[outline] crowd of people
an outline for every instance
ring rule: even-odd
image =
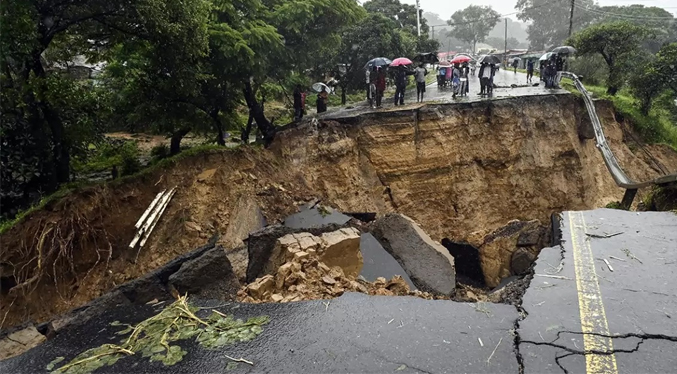
[[[429,73],[424,63],[420,63],[412,69],[411,65],[390,66],[372,66],[365,69],[366,98],[372,108],[380,108],[383,103],[383,98],[389,82],[393,83],[395,90],[393,101],[394,106],[404,105],[405,99],[405,92],[409,83],[409,77],[413,76],[416,86],[417,102],[423,102],[427,87],[426,77]],[[482,96],[493,94],[494,78],[499,68],[499,64],[481,62],[477,64],[473,61],[458,63],[443,63],[434,67],[437,71],[437,85],[442,88],[451,87],[452,98],[469,95],[470,77],[475,75],[475,70],[479,68],[477,75],[479,81],[480,89],[478,94]],[[558,88],[559,72],[564,69],[565,60],[559,54],[552,54],[549,58],[539,61],[540,80],[545,82],[546,88]],[[306,94],[299,84],[294,91],[294,115],[296,120],[300,120],[303,116],[306,104]],[[318,93],[315,101],[317,113],[322,113],[326,111],[331,88],[321,83],[321,88]],[[527,60],[526,64],[527,78],[527,83],[532,83],[535,67],[534,60]],[[516,58],[509,64],[516,74],[520,59]]]

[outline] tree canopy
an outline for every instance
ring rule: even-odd
[[[627,21],[617,21],[613,22],[597,24],[589,27],[576,33],[570,38],[569,43],[577,49],[577,54],[581,55],[600,54],[609,67],[609,75],[607,81],[608,93],[614,95],[623,85],[625,76],[628,70],[626,67],[636,55],[639,47],[648,33],[647,29]]]
[[[500,20],[500,14],[490,7],[471,5],[464,9],[454,13],[448,23],[452,28],[450,34],[455,37],[472,45],[474,53],[476,50],[476,43],[483,42],[489,33]]]
[[[568,37],[571,1],[565,1],[537,0],[518,0],[515,7],[518,12],[517,16],[519,20],[530,23],[527,29],[530,48],[536,50],[541,50],[553,46],[561,45]],[[583,9],[595,7],[593,0],[577,0],[573,16],[573,32],[580,30],[590,24],[595,17],[589,12],[587,12]]]

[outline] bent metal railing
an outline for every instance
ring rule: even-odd
[[[594,129],[596,144],[602,155],[607,168],[615,182],[618,186],[626,189],[621,206],[626,209],[629,208],[636,193],[637,189],[651,185],[663,185],[677,181],[677,174],[665,175],[652,180],[641,182],[635,181],[628,177],[619,164],[615,156],[611,150],[604,134],[601,122],[596,112],[593,100],[589,93],[585,88],[576,74],[564,71],[560,73],[573,81],[577,89],[583,96],[586,107]]]

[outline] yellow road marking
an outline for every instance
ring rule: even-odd
[[[606,335],[610,334],[597,276],[591,247],[589,242],[581,233],[585,232],[585,221],[582,212],[569,212],[569,217],[574,258],[581,327],[584,334],[584,347],[586,351],[613,352],[613,340],[608,337],[589,334],[592,333]],[[606,373],[617,374],[618,372],[615,356],[612,352],[611,354],[586,354],[586,370],[587,374],[600,373]]]

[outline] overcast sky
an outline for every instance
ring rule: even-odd
[[[425,11],[429,11],[440,15],[442,19],[449,19],[454,12],[462,9],[470,5],[468,2],[464,2],[449,0],[419,0],[421,8]],[[634,4],[641,4],[647,6],[655,6],[663,8],[677,16],[677,1],[673,0],[597,0],[598,5],[603,6],[624,6]],[[501,1],[491,0],[474,0],[471,4],[485,6],[490,5],[502,15],[516,12],[514,6],[517,2],[514,0]],[[401,3],[415,4],[416,0],[400,0]],[[513,14],[510,18],[517,19]]]

